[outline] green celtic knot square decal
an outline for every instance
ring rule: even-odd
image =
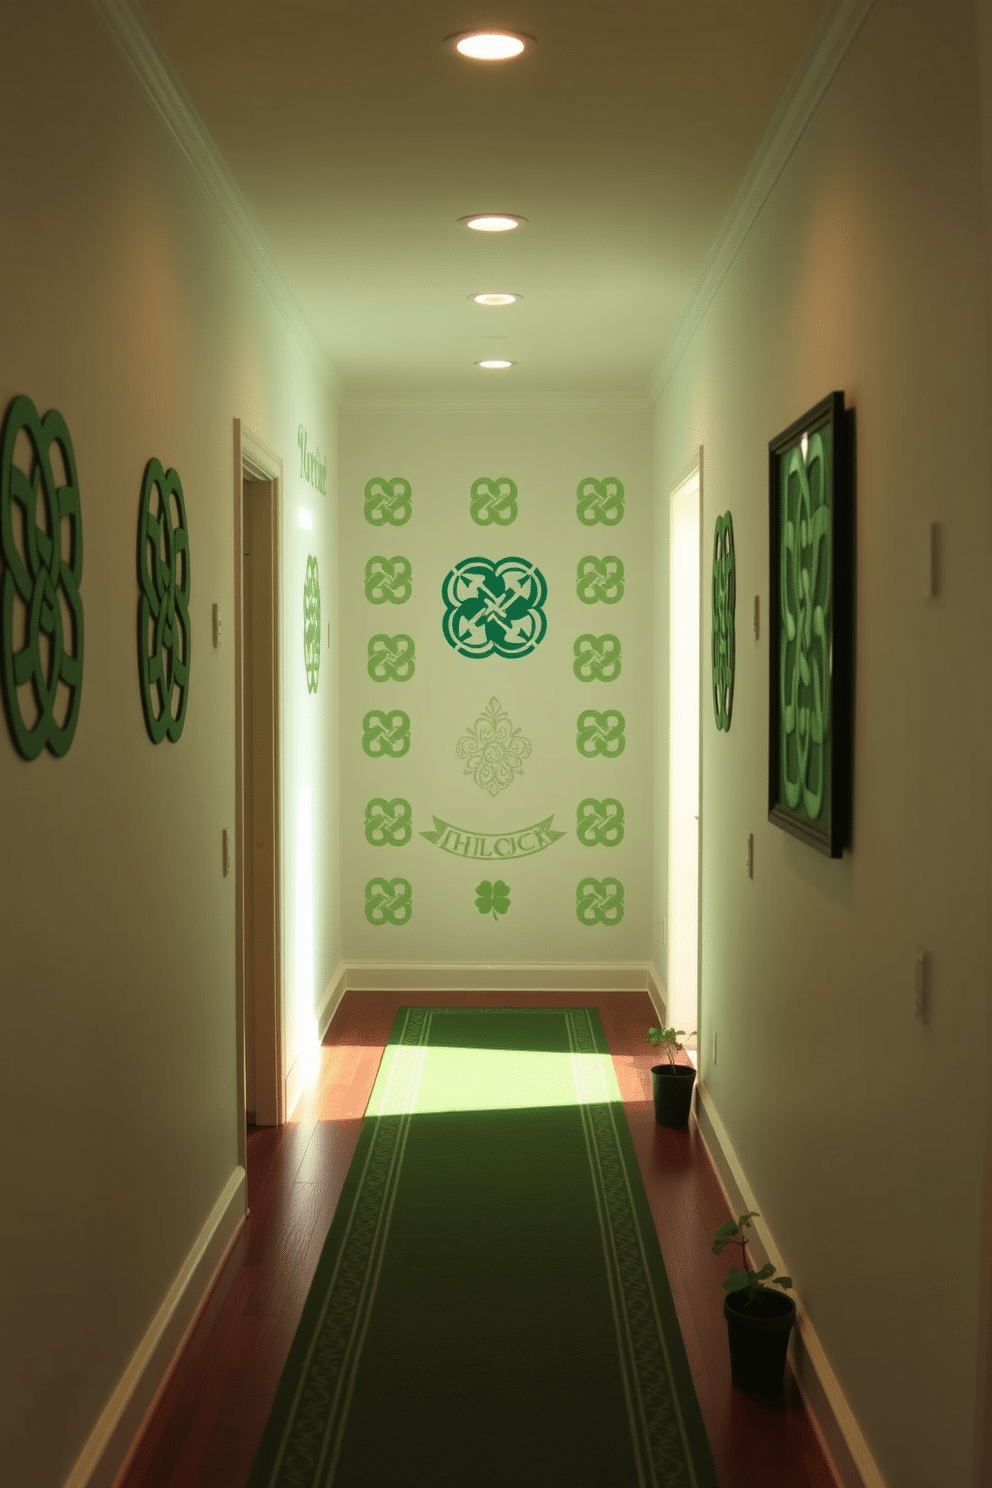
[[[607,555],[601,559],[592,555],[580,559],[577,566],[576,593],[581,602],[588,604],[600,602],[611,605],[622,599],[625,591],[625,574],[623,561],[614,555]]]
[[[376,555],[367,561],[364,573],[364,590],[366,598],[372,604],[380,605],[385,603],[400,604],[406,603],[412,595],[412,566],[409,560],[401,556],[388,558],[383,555]]]
[[[401,847],[409,843],[413,834],[412,811],[410,802],[402,798],[375,798],[368,802],[365,811],[365,838],[370,845],[378,847],[387,845]]]
[[[73,740],[81,702],[84,640],[83,608],[80,590],[83,556],[80,496],[72,441],[64,417],[53,408],[41,419],[31,399],[22,394],[11,401],[4,418],[0,475],[0,553],[4,572],[0,584],[0,646],[3,654],[2,685],[4,708],[13,744],[24,760],[35,760],[46,747],[55,757],[65,756]]]
[[[578,752],[586,758],[617,758],[626,748],[625,719],[623,714],[615,710],[601,712],[589,709],[578,715],[576,741]]]
[[[412,490],[410,482],[400,477],[390,478],[374,477],[366,483],[364,490],[364,514],[367,521],[374,526],[392,525],[400,526],[408,522],[412,514]]]
[[[308,693],[313,694],[317,693],[319,682],[321,626],[321,611],[318,563],[315,556],[308,555],[303,594],[304,628],[304,656]]]
[[[613,526],[619,524],[624,514],[625,493],[623,483],[613,476],[600,480],[589,476],[579,481],[576,492],[577,502],[576,510],[578,518],[583,525],[590,526],[599,524]]]
[[[378,682],[394,681],[401,682],[409,681],[415,673],[416,657],[415,643],[409,635],[401,634],[391,636],[380,633],[369,639],[367,657],[367,671],[372,680]]]
[[[611,927],[619,924],[624,914],[624,889],[619,880],[611,876],[600,880],[590,877],[582,879],[576,889],[576,914],[581,923],[588,926],[601,925]]]
[[[367,882],[365,890],[365,915],[368,922],[375,927],[391,926],[398,927],[408,924],[412,915],[412,887],[409,881],[403,878],[387,879],[383,877],[376,877]]]
[[[610,633],[597,636],[587,633],[577,638],[573,647],[573,673],[578,680],[584,682],[601,681],[610,683],[619,677],[622,667],[621,645],[617,636]]]
[[[191,581],[188,525],[182,484],[175,469],[166,470],[154,457],[146,465],[139,507],[137,563],[140,592],[138,615],[139,684],[147,731],[153,743],[177,742],[183,731],[188,700],[191,659],[191,633],[189,607]]]
[[[625,830],[624,808],[616,798],[586,798],[578,804],[576,816],[576,833],[580,842],[587,847],[601,846],[612,847],[619,845],[623,841]]]
[[[729,731],[731,723],[735,672],[735,621],[736,579],[732,516],[729,511],[716,519],[715,525],[712,582],[712,636],[711,649],[712,671],[711,678],[716,726],[719,731]]]
[[[374,709],[365,714],[363,720],[362,749],[369,758],[401,758],[407,754],[411,746],[410,719],[407,713],[401,710],[383,711]]]
[[[482,556],[461,560],[446,576],[442,586],[442,597],[445,609],[442,625],[444,636],[450,646],[462,655],[482,659],[495,654],[510,659],[526,656],[536,649],[546,634],[547,620],[544,607],[547,596],[547,584],[541,571],[526,559],[513,556],[494,561]]]
[[[493,479],[482,477],[473,482],[470,494],[470,516],[475,523],[481,526],[492,525],[509,526],[517,517],[517,486],[513,480],[506,476]]]

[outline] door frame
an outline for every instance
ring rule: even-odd
[[[237,418],[233,423],[234,603],[235,689],[235,814],[234,849],[236,914],[235,945],[238,1135],[240,1163],[246,1163],[245,976],[245,939],[249,926],[244,904],[244,699],[243,490],[245,480],[269,487],[270,499],[269,593],[271,597],[271,652],[266,655],[272,701],[273,782],[269,838],[274,846],[268,893],[261,896],[266,915],[264,934],[272,949],[270,984],[260,999],[256,983],[254,1003],[256,1118],[262,1117],[262,1124],[283,1124],[286,1119],[285,1076],[285,1011],[283,955],[282,854],[282,718],[280,676],[280,563],[282,528],[283,464],[281,458]],[[256,894],[255,915],[256,927],[260,898]]]

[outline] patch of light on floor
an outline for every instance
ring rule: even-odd
[[[483,1111],[546,1108],[619,1101],[620,1093],[609,1056],[552,1052],[450,1048],[388,1046],[366,1111],[369,1116],[438,1112]]]

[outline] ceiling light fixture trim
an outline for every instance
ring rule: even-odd
[[[472,231],[495,233],[514,231],[526,223],[527,219],[516,214],[501,212],[478,212],[468,214],[458,219],[458,224]]]
[[[502,30],[481,29],[448,35],[442,44],[444,49],[470,60],[485,62],[498,62],[516,59],[536,44],[536,38],[528,34]]]
[[[484,359],[476,362],[475,365],[486,370],[505,370],[517,364],[512,361],[504,359]]]
[[[489,291],[475,294],[469,297],[477,304],[485,306],[507,306],[517,302],[523,297],[517,293]]]

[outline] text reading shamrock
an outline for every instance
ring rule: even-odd
[[[579,841],[588,848],[598,845],[610,847],[616,846],[623,840],[625,828],[624,808],[620,802],[614,798],[599,800],[595,798],[586,798],[578,804],[576,818],[576,831]]]
[[[585,682],[597,680],[612,682],[620,675],[622,667],[621,646],[617,636],[609,633],[597,636],[587,633],[577,638],[573,646],[573,673],[578,680]]]
[[[604,711],[586,710],[578,715],[576,742],[578,752],[588,759],[598,756],[614,758],[623,753],[626,744],[624,715],[616,710]]]
[[[412,886],[408,880],[401,878],[388,879],[377,876],[368,882],[365,889],[365,916],[369,923],[376,927],[387,925],[402,926],[409,922],[412,914]]]
[[[380,605],[385,603],[404,604],[412,595],[412,566],[407,558],[400,556],[389,558],[383,555],[376,555],[369,559],[365,566],[364,577],[364,590],[367,600],[373,604]]]
[[[470,495],[470,514],[473,521],[479,525],[494,524],[504,526],[511,524],[517,516],[517,486],[513,480],[506,476],[493,479],[482,477],[473,482]]]
[[[624,565],[621,559],[614,555],[607,555],[601,559],[591,554],[579,560],[577,567],[576,595],[585,604],[603,603],[615,604],[623,597],[625,590],[625,580]]]
[[[391,680],[402,682],[410,680],[414,675],[416,662],[415,643],[409,635],[402,634],[391,636],[381,633],[372,637],[368,644],[367,671],[372,681],[383,682]]]
[[[495,921],[510,909],[510,887],[500,878],[493,882],[484,880],[477,885],[475,903],[480,914],[487,915],[491,913]]]
[[[364,512],[366,520],[372,525],[381,526],[387,523],[396,526],[405,525],[412,513],[412,490],[410,482],[400,477],[387,478],[375,477],[367,482],[364,489]]]
[[[399,758],[405,756],[410,748],[410,717],[402,710],[387,711],[371,710],[364,715],[363,722],[362,749],[370,758]]]
[[[600,523],[609,526],[616,526],[623,519],[625,494],[623,484],[615,477],[607,477],[602,480],[589,477],[579,481],[577,488],[577,516],[584,525],[591,526]]]
[[[624,916],[624,892],[622,884],[616,878],[610,877],[599,880],[590,877],[584,879],[578,884],[576,892],[576,914],[581,923],[588,926],[616,926]]]
[[[407,844],[411,840],[413,828],[411,804],[403,798],[375,798],[367,803],[365,810],[365,836],[368,843],[378,847],[388,845],[399,847]]]

